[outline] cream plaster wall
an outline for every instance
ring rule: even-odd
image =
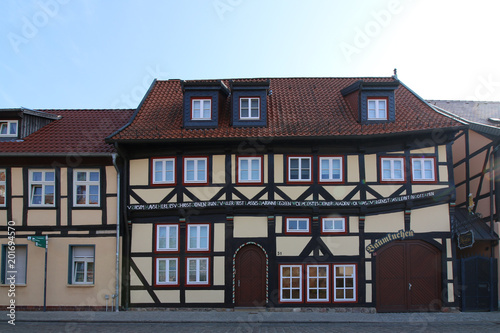
[[[285,236],[280,237],[276,237],[276,246],[277,256],[298,256],[311,239],[311,237]]]
[[[224,184],[225,182],[225,155],[213,155],[212,158],[212,183],[215,184]]]
[[[305,192],[310,187],[307,185],[305,186],[278,186],[279,189],[289,196],[291,200],[297,200],[297,198]]]
[[[337,200],[342,200],[356,187],[354,186],[348,186],[338,185],[336,186],[323,186],[324,189],[329,193]]]
[[[335,255],[359,255],[359,236],[322,236],[321,238],[328,247],[331,252]]]
[[[213,271],[214,269],[214,278],[213,285],[224,285],[225,279],[225,264],[224,266],[225,261],[225,257],[223,256],[214,256]]]
[[[395,212],[393,213],[382,214],[376,215],[369,215],[365,217],[365,233],[376,232],[396,232],[404,228],[404,212]]]
[[[428,232],[439,231],[446,232],[450,231],[450,227],[449,208],[447,204],[441,205],[417,209],[412,209],[410,217],[410,229],[414,230],[417,233],[422,232]]]
[[[180,291],[178,290],[155,290],[155,293],[161,303],[180,303]]]
[[[105,167],[106,173],[106,193],[111,194],[116,194],[117,192],[117,175],[116,170],[114,166],[107,166]]]
[[[348,156],[347,157],[347,178],[348,182],[358,182],[360,181],[359,172],[359,157],[356,155],[350,155]]]
[[[149,181],[148,177],[149,177],[149,159],[138,159],[136,160],[130,160],[130,186],[139,185],[148,185]]]
[[[225,224],[223,223],[215,223],[214,226],[214,240],[213,251],[216,252],[221,252],[225,250]]]
[[[152,279],[153,260],[155,260],[155,259],[144,257],[133,257],[132,259],[134,263],[135,263],[139,270],[145,278],[147,282],[149,285],[153,285],[154,281]],[[140,286],[143,283],[139,283]],[[132,268],[131,271],[133,271]]]
[[[282,154],[276,154],[274,157],[274,172],[275,184],[279,184],[284,182],[284,177],[283,173],[284,167],[284,158]]]
[[[371,154],[369,155],[365,155],[365,173],[366,178],[365,178],[367,182],[376,182],[377,180],[377,169],[378,171],[377,162],[377,158],[375,154]]]
[[[234,216],[234,222],[233,237],[237,238],[250,237],[268,237],[267,220],[267,216],[257,216],[253,217],[249,216]]]
[[[102,224],[102,211],[100,210],[73,210],[72,213],[72,225],[98,225]]]
[[[163,188],[159,188],[139,189],[133,189],[133,191],[147,203],[150,204],[160,203],[161,201],[162,200],[174,190],[172,187],[167,187]]]
[[[186,290],[185,295],[186,303],[224,303],[224,290]]]
[[[131,252],[151,252],[152,246],[151,242],[153,241],[153,226],[150,224],[132,224],[132,229],[131,236],[132,234],[131,247]]]
[[[27,212],[28,225],[31,226],[40,226],[44,225],[51,226],[55,226],[56,224],[56,209],[45,210],[37,209],[29,209]]]
[[[22,196],[23,194],[23,177],[22,168],[11,168],[11,176],[12,182],[11,186],[12,196]]]
[[[68,189],[67,182],[67,168],[61,168],[60,171],[60,195],[63,196],[67,196],[67,187]]]

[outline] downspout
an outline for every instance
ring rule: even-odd
[[[120,248],[120,206],[121,198],[120,181],[121,183],[120,177],[121,173],[119,168],[117,164],[117,154],[113,152],[112,156],[113,164],[116,170],[117,174],[117,210],[116,233],[116,285],[115,290],[116,312],[119,312],[119,291],[120,287],[119,280]]]

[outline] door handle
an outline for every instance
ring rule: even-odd
[[[407,289],[411,291],[412,285],[413,284],[409,283],[409,289]]]

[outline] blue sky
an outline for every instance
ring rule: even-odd
[[[500,100],[500,51],[498,17],[500,2],[493,0],[460,1],[402,0],[353,1],[337,0],[184,0],[105,0],[1,0],[0,5],[0,108],[23,107],[38,109],[85,108],[136,108],[153,79],[208,79],[254,77],[345,77],[390,76],[397,67],[399,79],[425,99]]]

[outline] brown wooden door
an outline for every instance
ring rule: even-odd
[[[264,252],[258,246],[252,245],[247,245],[240,250],[236,257],[236,265],[235,298],[236,306],[257,307],[265,306],[266,278],[266,265]]]
[[[377,252],[376,260],[377,312],[437,311],[441,308],[441,255],[439,250],[433,246],[425,242],[417,240],[409,241],[395,241],[385,246]]]

